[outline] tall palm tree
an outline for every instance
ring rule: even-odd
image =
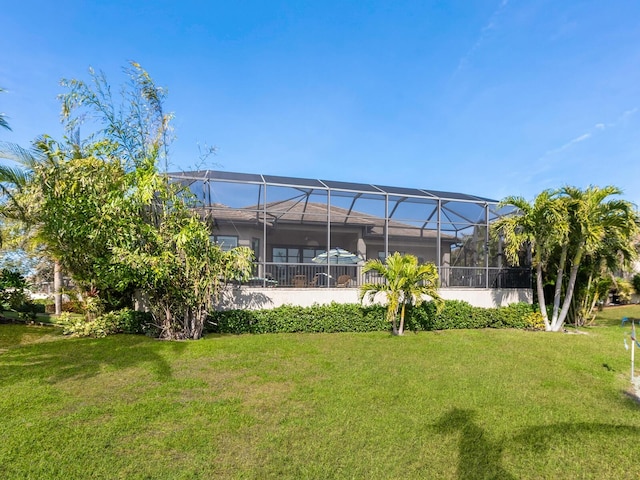
[[[577,275],[584,257],[596,256],[612,246],[616,248],[629,260],[633,259],[635,251],[631,246],[639,231],[639,221],[638,216],[633,206],[630,202],[620,199],[610,199],[611,196],[619,195],[623,192],[619,188],[612,186],[601,187],[591,186],[584,190],[573,187],[563,187],[560,192],[566,202],[570,218],[570,229],[568,242],[572,253],[569,265],[569,276],[562,308],[557,317],[553,319],[552,328],[555,332],[561,329],[568,313],[575,288]],[[607,253],[611,256],[612,252]]]
[[[567,187],[554,191],[547,190],[538,195],[532,204],[519,197],[508,197],[501,202],[519,207],[519,214],[499,219],[494,227],[505,236],[505,252],[509,260],[517,264],[519,250],[526,245],[533,250],[533,264],[536,269],[537,291],[541,311],[547,331],[558,331],[562,329],[567,317],[575,289],[578,271],[585,257],[593,256],[607,248],[615,248],[629,258],[634,252],[630,246],[638,231],[638,219],[631,203],[620,199],[608,199],[613,195],[622,193],[618,188],[610,186],[602,188],[592,186],[584,190],[573,187]],[[544,295],[544,275],[552,266],[556,268],[554,280],[555,284],[552,314],[548,319]]]
[[[360,300],[368,299],[370,302],[379,292],[385,295],[387,303],[387,319],[391,322],[394,335],[402,335],[404,330],[405,309],[407,304],[419,305],[426,295],[434,300],[439,307],[442,301],[437,291],[439,277],[435,265],[431,263],[425,264],[419,264],[417,257],[410,255],[404,255],[397,252],[387,257],[385,262],[376,259],[368,261],[363,268],[363,272],[375,272],[385,280],[381,283],[366,283],[360,287]],[[398,328],[397,323],[398,312],[400,315],[400,323]]]
[[[532,257],[532,265],[536,270],[536,287],[538,299],[546,330],[550,330],[551,324],[547,314],[544,290],[544,274],[553,253],[558,245],[566,245],[569,232],[569,225],[565,205],[557,198],[557,191],[551,190],[544,190],[531,203],[519,196],[510,196],[502,200],[501,206],[510,205],[515,206],[518,210],[516,214],[502,217],[495,222],[493,228],[503,236],[504,242],[504,252],[508,260],[515,265],[519,265],[521,252],[523,248],[529,249]],[[557,283],[562,284],[562,270],[556,273],[560,277]],[[561,255],[566,257],[567,251],[563,249]]]

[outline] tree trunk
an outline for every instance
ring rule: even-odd
[[[583,251],[583,247],[579,247],[572,263],[568,285],[562,309],[556,322],[551,325],[553,331],[560,331],[562,328],[568,312],[575,288],[575,284],[580,264]]]
[[[54,270],[53,283],[54,293],[55,315],[61,315],[62,311],[62,271],[61,266],[58,260],[54,260]]]
[[[561,251],[561,256],[558,265],[557,273],[556,278],[556,284],[554,292],[554,298],[552,316],[550,324],[553,325],[557,322],[558,314],[560,308],[560,304],[562,292],[562,283],[564,271],[567,255],[568,246],[564,245]]]
[[[405,305],[407,304],[403,303],[401,309],[400,320],[400,324],[397,335],[403,335],[404,327],[405,307]]]
[[[536,284],[538,297],[538,301],[541,315],[542,315],[546,331],[550,331],[550,325],[547,313],[544,295],[544,288],[542,276],[542,269],[541,262],[537,262],[536,267]]]

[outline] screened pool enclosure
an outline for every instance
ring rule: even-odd
[[[356,183],[207,170],[169,174],[172,180],[189,187],[198,200],[198,209],[211,228],[211,239],[226,249],[246,245],[254,251],[256,260],[254,276],[247,284],[254,286],[271,287],[356,287],[365,282],[375,282],[381,280],[362,273],[363,263],[369,259],[384,259],[393,252],[416,255],[421,262],[432,262],[437,266],[442,287],[499,288],[530,288],[530,267],[515,268],[507,265],[503,257],[500,239],[490,234],[490,224],[500,216],[511,212],[508,208],[498,209],[498,201],[472,195],[423,189],[394,187]]]

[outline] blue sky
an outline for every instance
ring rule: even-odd
[[[624,197],[640,205],[640,2],[633,0],[589,0],[331,1],[135,1],[25,0],[3,4],[1,18],[0,85],[8,91],[0,96],[0,111],[7,115],[13,132],[0,131],[0,140],[26,145],[40,133],[61,137],[58,95],[60,78],[87,78],[88,66],[105,72],[114,87],[125,81],[120,69],[131,59],[141,63],[159,85],[169,88],[167,109],[175,113],[175,140],[171,148],[171,170],[186,170],[198,165],[198,145],[216,146],[217,153],[206,166],[223,170],[351,181],[464,192],[498,199],[511,194],[531,199],[544,188],[614,184],[624,190]]]

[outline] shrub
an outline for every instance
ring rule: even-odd
[[[63,334],[85,337],[104,337],[108,335],[120,333],[135,334],[146,333],[154,335],[157,333],[153,328],[151,315],[145,312],[134,311],[127,308],[103,314],[93,320],[88,320],[83,317],[72,317],[68,312],[64,312],[57,321],[63,326]]]
[[[384,306],[377,305],[365,307],[355,304],[341,304],[333,303],[329,305],[315,305],[310,307],[284,306],[268,310],[235,310],[216,312],[210,315],[208,332],[238,334],[251,333],[336,332],[348,332],[386,331],[390,329],[390,325],[386,318],[386,310]],[[439,313],[432,301],[408,308],[405,316],[406,330],[433,330],[487,328],[536,328],[541,322],[541,315],[533,316],[534,308],[531,304],[520,303],[498,308],[486,308],[474,307],[467,302],[456,300],[446,300],[443,308]]]
[[[27,293],[25,293],[29,285],[23,276],[17,271],[5,269],[0,270],[0,311],[12,310],[15,311],[23,304],[28,301],[29,298]]]
[[[85,310],[84,306],[82,302],[78,300],[71,300],[62,302],[62,312],[74,313],[79,314],[85,314]]]
[[[282,333],[305,332],[311,333],[324,332],[361,332],[386,330],[391,327],[385,318],[385,308],[380,306],[362,307],[357,304],[344,304],[332,303],[328,305],[316,305],[309,307],[304,307],[287,305],[267,310],[235,310],[215,312],[209,317],[209,326],[207,330],[211,332],[240,334],[247,333]]]
[[[27,313],[35,313],[33,314],[41,313],[45,313],[45,305],[41,303],[31,302],[33,301],[27,301],[21,305],[16,309],[18,312]]]
[[[636,274],[635,274],[632,279],[632,284],[635,291],[635,293],[640,294],[640,273]]]

